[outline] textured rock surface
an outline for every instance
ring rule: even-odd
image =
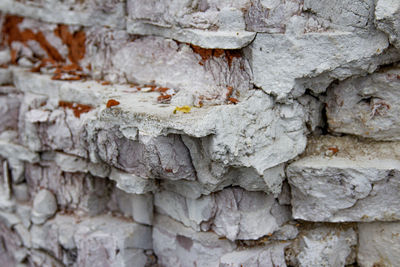
[[[400,218],[399,183],[400,179],[399,68],[400,57],[399,4],[391,0],[95,0],[1,0],[0,8],[0,266],[139,266],[191,267],[200,266],[399,266],[398,225]]]
[[[374,222],[372,223],[361,223],[358,225],[359,229],[359,239],[360,245],[358,250],[357,259],[360,265],[365,266],[395,266],[400,263],[399,252],[400,248],[399,243],[400,233],[399,222],[388,223]]]
[[[318,141],[309,147],[309,155],[290,165],[287,170],[288,179],[291,186],[293,213],[294,218],[313,221],[343,222],[348,221],[394,221],[399,219],[398,201],[399,165],[397,150],[398,143],[387,144],[363,142],[348,138],[327,138],[321,142]],[[334,156],[326,156],[333,151],[338,151]],[[346,146],[353,141],[354,147]],[[385,203],[383,208],[380,203]]]
[[[399,112],[398,105],[400,82],[400,72],[398,68],[388,68],[364,77],[348,79],[331,88],[328,92],[327,103],[327,111],[328,123],[330,131],[357,135],[378,140],[399,141],[399,127],[398,116]]]

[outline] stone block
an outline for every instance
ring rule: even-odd
[[[399,105],[400,97],[399,93],[400,83],[400,69],[396,67],[393,68],[387,68],[364,77],[350,78],[334,86],[328,91],[327,104],[326,108],[328,120],[329,130],[335,133],[342,133],[356,135],[377,140],[400,141],[400,123],[398,118],[400,113]]]
[[[355,221],[394,221],[400,218],[398,193],[400,178],[400,163],[398,155],[398,143],[385,143],[362,141],[352,138],[329,137],[325,138],[321,137],[310,142],[308,150],[303,158],[289,165],[287,169],[288,180],[291,187],[293,214],[293,218],[311,221],[342,222]]]
[[[167,215],[189,227],[197,231],[207,231],[211,229],[218,235],[225,237],[233,241],[237,239],[257,239],[263,236],[271,235],[290,219],[290,213],[288,207],[279,205],[273,195],[269,195],[259,192],[249,192],[239,188],[228,188],[208,196],[204,196],[197,199],[186,198],[178,194],[166,191],[163,191],[155,194],[155,204],[157,212]]]
[[[91,0],[62,2],[55,0],[40,2],[8,0],[5,0],[0,3],[0,10],[7,13],[28,17],[52,23],[56,23],[76,25],[93,26],[101,25],[102,26],[121,28],[125,27],[125,3],[123,2],[112,0],[103,0],[99,1]]]
[[[264,247],[256,248],[252,248],[239,250],[228,253],[221,257],[219,265],[221,267],[244,267],[242,266],[251,267],[274,266],[280,266],[285,267],[286,265],[285,259],[284,250],[290,243],[274,243]]]
[[[135,34],[148,35],[157,35],[174,39],[181,42],[190,43],[205,48],[236,49],[241,48],[247,45],[253,40],[255,33],[245,31],[245,24],[243,11],[249,3],[249,1],[235,1],[230,3],[226,3],[222,1],[206,2],[202,2],[198,4],[182,1],[158,1],[130,0],[127,2],[128,12],[128,17],[127,28],[128,32]]]
[[[303,94],[306,89],[310,89],[318,93],[323,92],[334,79],[342,80],[356,74],[361,74],[374,71],[380,63],[376,56],[381,54],[388,46],[387,36],[380,32],[350,32],[334,31],[330,32],[298,34],[258,34],[253,43],[245,50],[253,71],[255,85],[262,88],[266,93],[276,95],[280,101],[284,101],[293,96],[297,97]]]
[[[400,224],[397,222],[375,222],[371,223],[362,223],[358,224],[359,234],[359,244],[357,256],[357,261],[359,265],[364,267],[383,266],[396,266],[400,264]]]
[[[156,215],[153,230],[153,248],[158,258],[158,263],[166,267],[173,266],[218,266],[219,260],[220,257],[232,251],[236,248],[235,244],[227,240],[219,239],[217,235],[211,232],[197,232],[167,217],[168,216]]]
[[[107,180],[102,178],[94,177],[88,174],[77,172],[74,173],[64,172],[53,162],[48,162],[44,166],[28,164],[27,166],[25,175],[31,196],[36,195],[40,188],[44,188],[54,193],[56,197],[58,206],[62,210],[73,211],[84,214],[95,215],[100,213],[106,210],[110,195]]]
[[[357,241],[357,235],[354,229],[350,226],[340,227],[332,225],[314,225],[302,231],[294,242],[287,247],[285,252],[286,256],[286,263],[290,266],[327,266],[338,267],[353,264],[355,261]]]
[[[374,16],[375,14],[375,23],[376,27],[386,33],[389,37],[391,43],[398,48],[400,47],[400,33],[399,29],[400,23],[400,5],[398,1],[392,0],[378,0],[376,2],[375,11]]]

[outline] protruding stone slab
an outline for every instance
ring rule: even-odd
[[[221,1],[210,3],[204,2],[195,5],[183,2],[177,2],[171,1],[159,2],[140,0],[129,0],[127,4],[128,8],[128,17],[127,28],[128,32],[135,34],[148,35],[157,35],[174,39],[181,42],[190,43],[205,48],[238,49],[248,45],[253,39],[256,33],[245,31],[245,23],[243,13],[249,1],[233,2],[229,4]]]
[[[374,57],[382,53],[388,46],[387,36],[380,32],[346,32],[336,31],[330,32],[298,34],[294,35],[286,34],[258,34],[254,41],[247,50],[254,77],[254,83],[266,92],[277,96],[279,100],[284,100],[291,95],[296,96],[302,95],[307,88],[311,89],[316,92],[323,92],[334,79],[342,80],[352,75],[357,74],[371,72],[377,68],[378,62]],[[323,77],[313,82],[312,79],[319,76]]]
[[[363,142],[353,138],[320,137],[320,140],[316,139],[311,141],[305,157],[289,165],[287,169],[287,173],[292,194],[293,218],[311,221],[343,222],[350,221],[394,221],[400,219],[400,201],[398,197],[400,180],[400,158],[398,153],[400,144],[396,143]]]
[[[359,233],[359,244],[357,257],[357,261],[360,266],[370,267],[377,266],[398,266],[400,263],[400,223],[396,222],[387,223],[377,222],[372,223],[361,223],[358,225]]]

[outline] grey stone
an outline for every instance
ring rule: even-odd
[[[113,0],[91,1],[76,1],[60,2],[56,0],[40,2],[21,1],[9,0],[3,0],[0,5],[0,9],[4,12],[32,18],[52,23],[92,26],[98,25],[121,28],[125,27],[125,17],[124,13],[125,3]]]
[[[398,48],[400,47],[400,33],[399,29],[400,21],[400,5],[397,1],[393,0],[377,0],[375,8],[375,23],[378,29],[379,29],[386,33],[389,37],[391,43]]]
[[[249,47],[246,52],[253,70],[254,80],[255,85],[262,88],[266,92],[277,96],[279,100],[284,101],[293,96],[301,96],[307,87],[318,92],[323,92],[334,79],[342,80],[354,74],[373,72],[377,67],[378,60],[373,57],[380,54],[388,47],[388,41],[385,35],[379,32],[364,32],[356,33],[340,31],[336,32],[312,33],[294,35],[286,34],[258,34],[254,41]],[[309,84],[311,79],[325,74],[324,80]]]
[[[153,248],[158,258],[158,263],[168,267],[169,266],[218,266],[219,258],[225,254],[230,252],[237,248],[235,244],[227,240],[219,239],[218,236],[211,232],[197,232],[165,216],[157,215],[155,219],[153,231]]]
[[[343,222],[348,221],[393,221],[399,219],[399,201],[397,197],[398,191],[400,161],[398,155],[398,142],[386,143],[358,141],[354,138],[324,138],[320,137],[315,143],[311,142],[305,157],[289,165],[287,171],[292,196],[293,218],[311,221]],[[325,156],[326,151],[335,151],[335,155]]]
[[[114,168],[113,167],[109,178],[112,180],[116,181],[116,186],[120,189],[128,193],[137,194],[145,194],[149,192],[156,190],[156,187],[155,180],[147,178],[143,178],[139,177],[134,174],[123,172],[118,170]]]
[[[175,193],[164,191],[155,194],[155,204],[157,212],[167,215],[189,227],[197,231],[207,231],[211,229],[217,234],[227,238],[232,241],[238,239],[257,239],[265,235],[271,235],[284,223],[290,218],[289,208],[279,205],[272,195],[268,195],[260,192],[248,192],[239,188],[232,189],[228,188],[214,194],[196,199],[187,198]]]
[[[131,217],[135,221],[143,224],[152,225],[153,217],[153,194],[135,194],[127,193],[117,188],[115,188],[113,192],[113,196],[117,205],[117,209],[123,213],[126,216]]]
[[[357,243],[357,235],[353,228],[349,227],[342,228],[338,227],[318,225],[311,229],[305,230],[299,235],[298,239],[287,248],[286,255],[289,265],[304,266],[344,266],[355,262],[355,250]],[[296,259],[291,258],[295,255]]]
[[[362,223],[358,224],[359,234],[359,244],[357,256],[357,262],[362,266],[370,267],[375,266],[396,266],[400,264],[400,224],[397,222],[386,223],[380,222],[375,222],[371,223]]]
[[[32,217],[31,219],[34,224],[41,224],[54,215],[57,210],[57,201],[54,195],[49,191],[45,189],[43,189],[38,192],[34,198],[33,204]]]
[[[246,266],[250,267],[273,266],[279,266],[286,267],[285,257],[284,252],[285,247],[289,245],[288,243],[275,243],[259,248],[252,248],[234,251],[225,255],[221,257],[219,265],[221,267],[239,267]]]
[[[255,33],[244,31],[245,25],[243,14],[243,10],[247,1],[236,1],[229,4],[222,1],[205,2],[196,8],[196,4],[188,1],[168,1],[164,2],[136,0],[128,0],[128,17],[127,28],[128,32],[135,34],[148,35],[157,35],[206,48],[236,49],[241,48],[249,44],[255,36]]]
[[[398,119],[400,111],[398,102],[400,96],[398,92],[400,87],[399,81],[400,75],[400,69],[396,67],[383,70],[364,77],[355,78],[351,78],[338,84],[328,91],[327,104],[327,113],[329,130],[336,133],[345,133],[380,140],[396,141],[400,140],[400,124]]]
[[[33,195],[42,188],[45,188],[53,192],[56,196],[58,205],[61,210],[73,210],[79,214],[97,215],[106,209],[110,194],[108,186],[110,182],[102,178],[93,177],[89,174],[77,172],[73,173],[67,172],[63,172],[55,163],[42,161],[44,166],[27,164],[25,176],[30,190],[31,195]]]

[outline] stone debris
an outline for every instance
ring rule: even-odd
[[[271,266],[400,266],[399,236],[400,126],[399,120],[400,4],[394,0],[164,0],[0,0],[0,261],[2,266],[108,266],[120,267]]]

